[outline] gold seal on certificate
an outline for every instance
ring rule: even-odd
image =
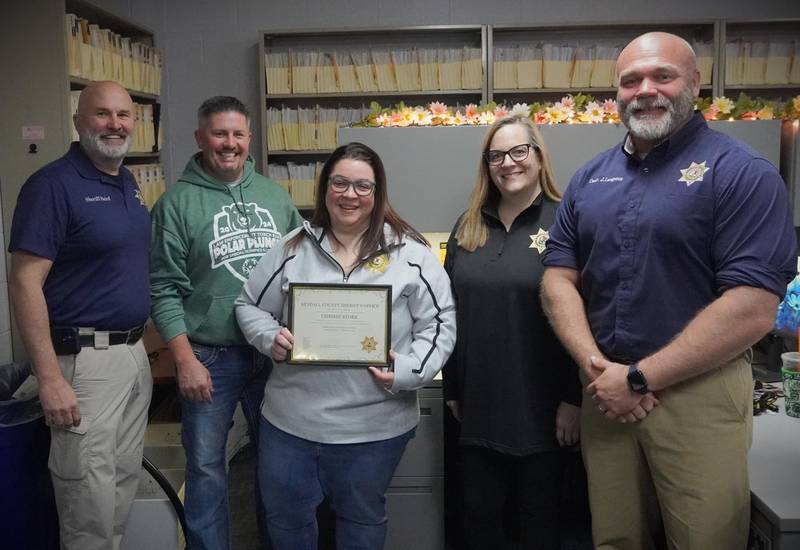
[[[387,366],[390,362],[389,354],[391,334],[391,286],[383,285],[317,284],[313,283],[292,283],[289,287],[289,328],[294,337],[294,344],[288,359],[289,363]]]

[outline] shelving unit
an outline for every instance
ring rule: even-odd
[[[283,142],[278,149],[270,149],[267,114],[269,108],[316,108],[326,109],[339,108],[368,108],[371,100],[387,105],[404,101],[410,104],[420,104],[444,98],[449,102],[463,104],[483,102],[487,99],[486,72],[486,26],[449,26],[370,28],[326,30],[314,30],[264,31],[260,33],[260,46],[263,53],[320,53],[329,56],[329,63],[336,59],[335,69],[327,74],[327,78],[337,71],[336,91],[273,92],[265,55],[261,55],[259,63],[262,129],[265,147],[262,169],[265,174],[270,174],[269,163],[285,165],[289,163],[303,164],[322,161],[333,151],[328,145],[317,149],[288,149]],[[353,91],[355,64],[350,70],[350,80],[345,81],[337,76],[342,66],[349,67],[353,62],[347,55],[345,64],[339,64],[343,53],[358,51],[407,52],[412,50],[461,49],[466,47],[477,49],[480,53],[481,79],[473,89],[411,90],[396,89]],[[312,206],[309,186],[313,186],[313,180],[304,179],[304,183],[294,180],[288,187],[298,207],[307,208]],[[377,77],[374,69],[370,68],[372,78]],[[330,89],[332,82],[328,79],[326,89]],[[293,89],[290,75],[288,87]],[[304,82],[306,91],[310,86],[308,82]]]
[[[260,33],[262,52],[305,51],[333,52],[351,49],[374,49],[448,47],[481,47],[483,63],[483,81],[480,90],[417,90],[401,91],[268,93],[264,55],[260,62],[262,132],[266,149],[262,169],[268,174],[268,163],[322,161],[330,152],[330,148],[291,150],[285,147],[269,151],[267,108],[284,106],[298,108],[365,105],[373,99],[385,106],[403,100],[410,105],[423,105],[432,101],[442,101],[450,105],[494,101],[505,104],[556,101],[568,94],[589,93],[599,100],[616,97],[613,75],[616,55],[605,58],[601,73],[607,82],[593,78],[598,63],[592,60],[590,86],[573,86],[574,79],[571,72],[563,69],[561,85],[548,84],[544,72],[537,87],[495,87],[495,51],[501,47],[512,54],[521,47],[549,44],[555,47],[621,48],[636,36],[649,31],[667,31],[681,36],[691,43],[704,45],[698,60],[701,76],[700,95],[704,97],[725,96],[735,100],[741,90],[755,97],[786,100],[800,93],[800,83],[758,84],[725,84],[726,42],[730,40],[753,41],[780,40],[800,44],[800,20],[736,21],[710,20],[677,20],[670,22],[583,23],[564,25],[508,25],[417,27],[394,29],[346,29],[334,31],[302,30]],[[584,84],[588,65],[582,65]]]
[[[719,43],[719,22],[701,21],[663,23],[631,22],[615,24],[537,25],[496,25],[488,27],[488,100],[509,103],[519,102],[553,101],[567,94],[590,93],[598,99],[613,98],[616,94],[616,88],[613,84],[613,69],[616,55],[601,59],[606,61],[602,80],[607,80],[601,85],[587,85],[575,86],[564,81],[561,86],[548,86],[546,74],[548,67],[544,66],[544,73],[539,87],[509,88],[495,88],[496,50],[502,49],[508,52],[520,51],[523,45],[532,49],[543,44],[550,44],[556,47],[564,46],[575,49],[580,47],[591,48],[596,47],[621,48],[636,36],[649,31],[667,31],[681,36],[691,43],[700,42],[711,44],[712,53],[706,64],[715,67],[716,51],[715,45]],[[701,87],[701,96],[713,92],[717,70],[713,70]],[[591,80],[588,75],[599,66],[588,60],[581,81]],[[571,79],[567,73],[564,78]]]
[[[772,100],[786,100],[800,93],[800,19],[786,19],[784,20],[738,21],[723,21],[720,26],[719,95],[724,95],[735,100],[741,91],[751,96]],[[787,78],[785,82],[765,82],[771,78],[766,75],[768,60],[762,61],[765,69],[757,75],[752,74],[760,71],[750,71],[750,79],[745,75],[741,75],[745,81],[740,83],[738,74],[732,78],[728,73],[732,63],[727,46],[729,43],[752,44],[793,44],[795,58],[793,74],[794,78]],[[737,73],[744,70],[740,68]]]
[[[6,77],[0,92],[0,116],[7,131],[0,136],[0,148],[4,153],[4,162],[0,163],[0,193],[2,205],[3,234],[8,237],[18,194],[26,179],[44,165],[62,156],[70,145],[72,133],[72,101],[70,92],[82,89],[90,82],[84,78],[70,76],[69,56],[65,22],[66,14],[70,13],[138,42],[153,45],[153,32],[80,0],[27,0],[10,4],[3,10],[5,30],[0,36],[0,50],[15,53],[0,57],[0,69]],[[159,153],[131,153],[130,164],[155,164],[159,162]],[[134,101],[143,104],[157,104],[160,97],[151,93],[131,91]],[[24,358],[23,346],[12,326],[14,359]],[[5,300],[5,285],[0,285],[0,303]],[[0,327],[7,326],[7,321],[0,317]],[[0,346],[7,346],[1,333]]]
[[[65,15],[66,69],[71,94],[80,91],[93,81],[87,76],[99,79],[117,80],[126,87],[137,107],[137,131],[143,133],[142,129],[149,125],[146,131],[147,138],[140,150],[130,152],[126,159],[126,164],[158,163],[159,157],[160,96],[156,93],[160,87],[160,56],[153,55],[154,38],[152,31],[110,14],[82,0],[64,0]],[[91,40],[100,40],[102,45],[96,47],[83,44],[82,33],[87,33],[87,27],[76,23],[82,19],[88,22],[88,33]],[[144,55],[145,50],[150,54],[147,62],[133,54],[134,49]],[[70,126],[75,101],[71,101],[68,112]],[[75,24],[76,38],[72,39],[71,24]],[[127,56],[123,55],[123,42],[127,43]],[[97,25],[98,29],[91,31],[92,25]]]

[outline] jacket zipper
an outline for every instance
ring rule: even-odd
[[[307,234],[312,240],[318,249],[338,267],[342,274],[342,282],[347,283],[351,274],[367,260],[361,259],[352,269],[349,273],[345,272],[343,266],[329,253],[322,247],[315,235],[304,228]]]
[[[346,273],[342,265],[329,253],[321,246],[321,244],[314,235],[306,231],[311,238],[315,245],[327,258],[338,267],[342,274],[342,281],[346,283],[352,273],[362,262],[360,262],[349,272],[351,273]]]

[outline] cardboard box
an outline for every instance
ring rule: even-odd
[[[156,329],[152,322],[148,322],[143,335],[143,340],[148,356],[150,362],[153,379],[155,383],[173,382],[176,372],[173,358],[165,342]]]

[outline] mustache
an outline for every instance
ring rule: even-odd
[[[672,104],[666,97],[660,95],[654,98],[638,99],[633,99],[630,103],[626,104],[626,110],[642,110],[656,108],[662,108],[669,109]]]

